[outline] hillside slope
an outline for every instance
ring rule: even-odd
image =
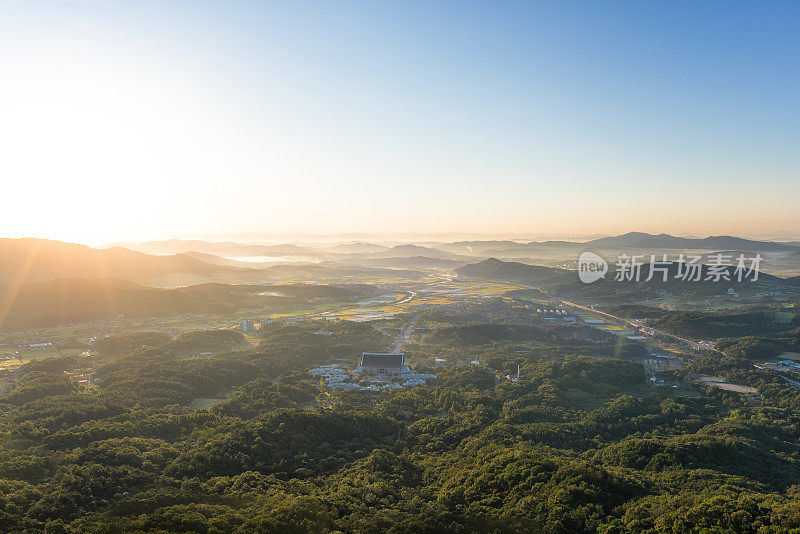
[[[723,268],[725,274],[718,282],[708,278],[710,273],[708,266],[702,265],[700,269],[700,279],[696,281],[683,280],[679,275],[679,267],[677,263],[672,263],[667,266],[667,279],[663,280],[663,273],[655,271],[651,280],[647,281],[649,274],[649,264],[642,264],[639,279],[616,281],[615,265],[610,265],[610,269],[604,279],[590,284],[581,283],[575,270],[566,270],[491,259],[455,269],[460,276],[502,281],[517,282],[543,287],[555,294],[563,296],[595,298],[651,298],[663,292],[679,295],[693,294],[697,296],[724,295],[730,287],[743,294],[767,293],[773,291],[796,291],[797,281],[792,278],[781,278],[762,272],[752,281],[753,275],[745,276],[741,281],[737,280],[734,267]]]
[[[549,283],[569,280],[577,277],[575,271],[571,271],[543,266],[531,265],[515,262],[507,262],[492,258],[456,269],[457,273],[461,276],[480,278],[503,281],[522,281],[530,283]]]
[[[321,285],[233,285],[210,283],[172,289],[151,288],[116,279],[58,279],[49,281],[12,286],[0,286],[0,330],[18,330],[100,320],[116,319],[120,314],[130,317],[162,317],[184,313],[224,314],[245,308],[254,308],[303,303],[313,298],[347,301],[374,292],[373,286],[357,285],[345,287]]]
[[[660,248],[664,249],[737,250],[752,252],[753,251],[789,251],[797,249],[788,245],[776,242],[751,240],[732,236],[711,236],[704,238],[688,238],[678,237],[663,233],[656,235],[639,232],[630,232],[622,235],[602,238],[587,242],[585,245],[595,248],[628,248],[645,249]]]
[[[25,238],[21,239],[0,239],[0,284],[20,284],[62,278],[119,278],[135,281],[142,281],[176,275],[190,275],[208,277],[246,275],[250,270],[211,264],[186,254],[154,256],[122,248],[96,249],[83,245],[47,240]]]

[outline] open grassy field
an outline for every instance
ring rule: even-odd
[[[26,363],[31,360],[21,359],[7,359],[0,362],[0,371],[16,370],[22,365]]]
[[[228,399],[225,398],[198,398],[191,401],[190,408],[197,410],[201,410],[208,409]]]
[[[730,383],[721,378],[712,376],[702,376],[698,378],[707,385],[721,389],[738,393],[751,394],[755,394],[758,392],[755,388],[738,384]]]
[[[45,359],[62,355],[78,355],[83,353],[85,349],[79,348],[65,348],[57,350],[54,348],[47,348],[42,350],[25,350],[19,351],[18,357],[26,361],[29,361]]]

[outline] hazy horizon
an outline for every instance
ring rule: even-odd
[[[213,242],[228,241],[246,243],[345,243],[350,242],[405,243],[502,240],[523,242],[530,241],[569,241],[580,242],[640,231],[635,229],[615,234],[596,233],[562,234],[538,233],[481,233],[451,232],[441,233],[429,232],[405,233],[401,232],[385,233],[352,232],[342,233],[286,233],[276,234],[251,232],[224,234],[199,235],[148,240],[145,241],[194,240]],[[777,231],[760,234],[718,234],[748,239],[768,241],[794,241],[800,239],[800,232]],[[715,236],[715,234],[657,232],[653,235],[663,234],[686,238],[703,238]],[[95,244],[107,246],[119,243],[135,243],[144,241],[132,241],[120,240],[113,242]]]
[[[404,244],[448,243],[462,241],[494,241],[536,242],[559,241],[586,242],[601,238],[632,233],[648,233],[633,229],[619,234],[591,233],[575,234],[521,233],[481,233],[451,232],[447,233],[423,232],[405,232],[383,233],[359,232],[335,233],[274,233],[246,232],[222,234],[190,235],[157,237],[152,239],[130,240],[123,239],[108,241],[76,240],[62,240],[47,236],[21,235],[3,236],[18,239],[31,238],[66,242],[86,245],[96,248],[104,248],[152,242],[186,241],[221,242],[261,244],[270,245],[280,244],[315,245],[357,243],[371,243],[387,245]],[[714,234],[658,232],[651,235],[665,234],[675,237],[701,239],[708,237],[728,236],[759,241],[795,242],[800,240],[800,232],[778,231],[759,234]]]

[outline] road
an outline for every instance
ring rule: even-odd
[[[701,347],[697,341],[684,338],[646,326],[646,329],[660,336],[664,336],[687,344],[696,351],[710,351],[718,354],[726,358],[731,357],[719,350]],[[597,314],[602,315],[635,327],[642,328],[627,320],[617,316],[583,306],[578,304],[558,299],[554,299],[567,306],[578,308]],[[777,374],[790,385],[795,388],[800,389],[800,382],[792,379],[782,374]],[[753,366],[760,369],[765,368],[753,362]]]
[[[723,352],[716,349],[707,348],[700,346],[698,341],[685,338],[650,327],[643,327],[632,322],[624,318],[575,303],[556,298],[562,305],[583,310],[606,317],[630,326],[636,329],[640,329],[644,333],[653,336],[653,335],[666,337],[683,343],[688,345],[695,350],[700,351],[711,351],[727,357]]]
[[[783,375],[779,374],[779,376],[792,386],[792,387],[800,389],[800,382],[797,381],[789,378]]]
[[[445,275],[439,275],[441,279],[438,279],[423,285],[414,290],[407,291],[407,296],[402,299],[396,303],[397,305],[404,304],[409,302],[418,296],[418,293],[421,289],[437,285],[446,282],[452,282],[453,278]]]
[[[413,336],[414,331],[417,323],[419,319],[419,316],[415,316],[412,320],[408,327],[401,332],[397,339],[392,351],[396,353],[402,352],[404,346]]]

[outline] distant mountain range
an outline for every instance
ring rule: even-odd
[[[362,242],[356,242],[354,243],[346,243],[334,245],[324,249],[329,252],[341,254],[349,254],[372,253],[381,252],[386,250],[390,247],[377,244]]]
[[[96,249],[83,245],[29,238],[25,239],[0,239],[0,285],[13,285],[67,278],[93,279],[116,278],[152,286],[181,286],[208,282],[247,283],[293,279],[313,280],[317,277],[328,279],[356,277],[372,274],[389,278],[420,275],[418,271],[408,269],[414,263],[402,259],[401,264],[373,267],[327,261],[309,264],[287,262],[269,265],[238,261],[206,253],[190,252],[175,254],[152,255],[119,247]]]
[[[196,240],[184,240],[175,239],[163,241],[154,241],[138,243],[115,243],[111,248],[120,247],[149,254],[177,254],[189,252],[194,252],[227,257],[270,256],[316,255],[325,254],[323,250],[291,244],[270,245],[266,244],[226,242],[211,242]]]
[[[210,242],[194,240],[173,240],[136,243],[116,243],[117,246],[152,254],[174,254],[188,252],[196,252],[228,257],[265,256],[310,256],[328,259],[336,259],[341,256],[355,255],[379,257],[402,257],[423,256],[455,259],[459,256],[483,256],[487,257],[508,255],[543,254],[588,249],[655,249],[771,251],[775,252],[800,250],[800,244],[753,240],[730,236],[711,236],[703,238],[674,236],[667,234],[651,234],[640,232],[630,232],[618,236],[604,237],[582,242],[564,241],[521,242],[506,240],[480,240],[445,243],[407,244],[389,246],[382,244],[363,242],[321,245],[298,245],[289,243],[276,245],[228,242]]]
[[[401,268],[410,269],[451,269],[463,266],[474,260],[470,258],[459,260],[425,256],[410,256],[408,257],[373,257],[353,259],[348,262],[354,265],[360,265],[366,267]]]
[[[401,258],[422,257],[444,259],[455,259],[460,256],[443,250],[416,245],[406,244],[404,245],[398,245],[376,253],[364,253],[356,255],[359,257],[382,258]]]
[[[186,275],[211,278],[239,277],[246,273],[246,269],[221,265],[214,265],[185,254],[154,256],[118,247],[103,249],[95,249],[83,245],[36,239],[0,239],[0,284],[18,284],[62,278],[119,278],[132,281],[144,281],[176,275]]]
[[[770,241],[758,241],[730,236],[711,236],[704,238],[689,238],[677,237],[666,234],[655,235],[638,232],[631,232],[619,236],[602,238],[587,242],[585,245],[597,248],[680,249],[714,250],[719,249],[731,249],[747,251],[790,251],[798,249],[789,245]]]
[[[599,249],[640,249],[725,250],[730,249],[748,251],[787,251],[800,250],[800,247],[789,244],[770,241],[758,241],[729,236],[712,236],[704,238],[686,238],[663,234],[656,235],[639,232],[632,232],[617,236],[600,238],[584,242],[551,241],[522,243],[511,241],[471,241],[443,244],[437,247],[454,253],[473,255],[498,253],[518,255],[522,252],[544,252],[556,250]]]
[[[581,250],[595,250],[607,255],[612,251],[641,251],[647,253],[694,250],[704,252],[725,251],[770,253],[770,265],[785,274],[797,274],[800,270],[800,248],[784,243],[751,240],[729,236],[712,236],[704,238],[689,238],[632,232],[620,236],[599,238],[582,243],[551,241],[522,243],[498,240],[454,242],[450,243],[406,244],[391,246],[363,242],[316,246],[290,244],[274,245],[188,240],[176,240],[131,244],[136,250],[120,247],[97,249],[82,245],[36,239],[0,239],[0,284],[19,284],[63,278],[118,278],[149,285],[173,286],[214,281],[232,283],[267,281],[279,276],[323,274],[346,276],[381,268],[388,276],[398,276],[401,269],[453,269],[481,259],[494,258],[552,265],[573,263]]]
[[[678,238],[673,236],[632,233],[612,238],[602,238],[580,244],[564,242],[522,243],[495,241],[440,244],[387,246],[358,243],[327,247],[326,258],[314,263],[285,262],[272,265],[243,262],[206,252],[190,251],[174,254],[153,255],[118,247],[95,249],[87,246],[39,239],[0,239],[0,322],[18,327],[83,321],[112,317],[120,313],[131,315],[226,310],[224,300],[236,306],[253,306],[264,301],[247,289],[260,286],[237,285],[238,296],[232,298],[229,284],[278,283],[282,280],[300,281],[361,280],[368,276],[388,280],[420,277],[425,269],[455,270],[460,276],[530,283],[579,292],[597,294],[603,282],[587,286],[578,282],[575,270],[564,269],[484,257],[484,251],[505,247],[522,259],[526,250],[561,250],[573,263],[579,251],[592,247],[601,250],[620,250],[627,246],[654,247],[733,252],[773,251],[774,265],[782,265],[783,272],[793,276],[800,272],[800,251],[787,245],[722,236],[703,238]],[[762,272],[759,282],[779,288],[797,288],[800,278],[776,278]],[[291,245],[270,246],[273,251],[310,253],[316,249]],[[680,292],[701,287],[685,284],[671,289]],[[191,242],[192,246],[208,249],[217,246],[204,246],[202,242]],[[192,286],[176,289],[156,289],[145,285],[167,287]],[[606,284],[609,294],[619,289]],[[227,243],[225,247],[247,245]]]

